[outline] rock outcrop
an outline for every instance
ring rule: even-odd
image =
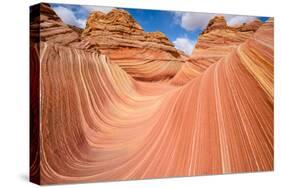
[[[240,44],[244,42],[252,36],[262,24],[261,21],[257,20],[237,26],[233,27],[228,26],[223,16],[216,16],[210,20],[207,26],[200,35],[191,55],[187,60],[187,62],[177,74],[170,82],[176,85],[182,85],[204,72],[208,67],[217,62],[237,48]]]
[[[263,23],[259,20],[257,19],[248,23],[245,23],[237,27],[234,27],[235,30],[242,32],[256,32],[262,24]]]
[[[69,26],[62,22],[62,21],[51,8],[49,4],[43,3],[40,4],[32,7],[31,11],[30,22],[30,37],[33,41],[34,40],[46,41],[64,45],[69,45],[69,44],[74,42],[79,41],[79,34],[69,27]]]
[[[210,32],[214,30],[224,30],[228,29],[228,28],[225,18],[222,16],[216,16],[210,20],[207,26],[203,32],[202,31],[202,35]]]
[[[257,20],[240,26],[234,27],[227,26],[226,22],[223,16],[217,16],[210,20],[208,25],[199,37],[196,45],[191,56],[192,62],[198,60],[197,64],[200,64],[204,71],[210,64],[218,61],[220,58],[225,56],[239,45],[252,36],[261,25],[261,22]]]
[[[153,81],[169,79],[175,75],[185,61],[183,56],[173,45],[163,33],[159,32],[145,32],[137,22],[132,17],[127,11],[119,9],[115,9],[106,14],[101,12],[93,12],[89,17],[87,21],[86,27],[82,34],[82,40],[89,46],[95,46],[100,51],[111,59],[111,62],[118,64],[124,70],[135,78],[141,80],[149,80]]]
[[[154,48],[167,51],[168,52],[174,53],[175,56],[179,56],[177,51],[173,45],[163,33],[159,32],[145,32],[141,27],[132,17],[127,11],[119,9],[113,9],[112,11],[106,14],[101,12],[94,12],[89,16],[87,20],[86,27],[82,34],[82,37],[86,38],[90,41],[96,42],[99,48],[105,50],[110,49],[123,48]]]
[[[41,15],[39,16],[33,16],[33,20],[31,22],[31,30],[37,31],[40,27],[40,34],[31,31],[33,39],[37,34],[41,41],[46,41],[69,46],[75,48],[93,52],[100,52],[106,55],[110,58],[112,63],[116,63],[129,74],[135,78],[140,80],[153,81],[166,80],[172,78],[181,68],[186,58],[181,52],[177,50],[164,34],[160,32],[145,32],[141,27],[132,17],[127,11],[119,9],[115,9],[106,14],[99,12],[93,12],[89,17],[87,21],[86,27],[83,31],[75,26],[71,26],[64,23],[62,21],[51,8],[48,4],[43,3],[39,7],[37,13],[40,9]]]

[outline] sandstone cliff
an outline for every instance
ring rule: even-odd
[[[179,70],[186,59],[186,55],[176,49],[164,34],[160,32],[145,32],[141,27],[132,17],[127,11],[119,9],[115,9],[106,14],[99,12],[93,12],[89,17],[87,21],[86,27],[83,31],[73,26],[70,26],[62,22],[61,20],[51,8],[48,4],[41,4],[39,9],[42,15],[35,17],[31,22],[31,30],[37,31],[40,27],[40,40],[70,46],[75,48],[93,52],[100,52],[108,56],[112,62],[117,64],[130,75],[139,80],[155,81],[171,79]],[[32,37],[37,35],[36,33],[31,31]]]
[[[173,77],[185,61],[185,57],[178,51],[163,33],[159,32],[145,32],[137,22],[132,17],[127,11],[119,9],[115,9],[106,14],[99,12],[93,12],[89,17],[87,21],[86,27],[82,34],[82,40],[87,42],[87,45],[97,47],[100,51],[111,59],[111,62],[118,64],[124,70],[135,78],[141,80],[164,80]]]
[[[200,35],[191,55],[185,64],[182,68],[177,74],[170,82],[177,85],[185,84],[185,83],[199,75],[207,69],[211,65],[217,62],[237,48],[240,44],[244,42],[252,36],[262,24],[261,21],[257,20],[252,21],[252,22],[233,27],[228,26],[223,16],[216,16],[210,20],[207,26]]]

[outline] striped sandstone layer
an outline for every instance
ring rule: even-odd
[[[185,83],[199,75],[207,69],[211,65],[217,62],[230,53],[235,50],[239,45],[252,36],[261,25],[261,21],[257,20],[237,26],[233,27],[228,26],[223,16],[216,16],[210,20],[208,25],[199,37],[194,49],[191,55],[185,64],[182,68],[177,74],[170,82],[175,85],[181,85]]]
[[[49,4],[43,3],[40,4],[40,5],[32,7],[30,18],[31,18],[30,23],[30,38],[34,40],[38,40],[32,42],[46,41],[55,43],[63,45],[68,45],[74,42],[79,41],[79,34],[62,22],[62,21],[51,8]]]
[[[35,154],[31,161],[31,176],[39,175],[39,184],[70,183],[79,182],[139,179],[178,176],[187,176],[229,173],[264,171],[273,170],[273,51],[273,18],[265,23],[253,34],[239,44],[228,53],[208,66],[205,71],[192,73],[197,75],[183,85],[175,86],[166,82],[145,82],[134,78],[134,74],[130,74],[117,63],[112,63],[110,57],[103,54],[93,48],[85,49],[75,46],[80,42],[57,43],[52,40],[41,40],[40,44],[35,42],[31,42],[31,60],[35,65],[32,70],[36,72],[40,69],[40,78],[36,79],[40,84],[40,118],[37,123],[38,127],[32,127],[34,132],[39,132],[38,139],[33,140],[31,151]],[[38,88],[34,87],[31,94],[35,96]],[[191,62],[185,66],[195,66]]]
[[[41,105],[42,113],[40,134],[41,164],[41,184],[78,182],[85,181],[124,180],[163,177],[260,171],[273,170],[273,57],[272,22],[267,22],[254,36],[243,43],[235,50],[218,62],[212,65],[203,73],[182,87],[173,87],[163,83],[150,83],[140,84],[118,66],[110,63],[107,57],[94,52],[86,52],[82,50],[42,42],[40,46],[40,64],[42,72],[41,83],[42,87],[41,96]]]
[[[124,70],[135,78],[139,80],[154,81],[165,80],[169,79],[175,75],[181,67],[185,61],[185,56],[177,50],[164,34],[160,32],[145,32],[141,27],[132,17],[127,11],[119,9],[115,9],[106,14],[101,12],[93,12],[89,17],[87,21],[86,27],[82,34],[82,40],[87,42],[88,46],[96,46],[101,52],[109,57],[112,63],[116,63]]]
[[[233,27],[227,26],[226,22],[223,16],[217,16],[211,19],[206,29],[202,33],[199,37],[191,56],[191,62],[196,63],[200,68],[204,70],[211,64],[218,61],[221,58],[225,56],[239,45],[252,36],[260,26],[262,23],[256,20],[247,24],[241,25],[243,26]],[[253,25],[256,27],[249,27]]]

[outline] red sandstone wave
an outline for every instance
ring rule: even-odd
[[[40,159],[35,158],[33,163],[40,161],[40,180],[42,184],[79,182],[86,181],[124,180],[178,176],[187,176],[244,172],[264,171],[273,170],[273,18],[260,27],[254,34],[231,50],[217,61],[213,62],[203,71],[196,70],[195,65],[188,61],[184,64],[190,71],[182,69],[170,82],[145,82],[135,78],[136,71],[129,73],[122,68],[131,65],[124,60],[118,63],[112,63],[109,57],[94,50],[90,51],[47,41],[42,41],[40,45],[32,45],[31,58],[40,59],[40,83],[41,87],[40,110],[41,117],[40,122]],[[154,68],[150,65],[144,68],[147,75]],[[183,75],[194,75],[189,78]]]

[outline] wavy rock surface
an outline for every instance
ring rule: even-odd
[[[88,18],[86,27],[82,34],[82,40],[89,46],[96,46],[101,52],[109,57],[112,63],[116,63],[124,70],[135,78],[141,80],[151,80],[153,81],[169,79],[175,75],[185,61],[185,57],[178,51],[163,33],[159,32],[145,32],[126,10],[116,9],[108,13],[96,12],[92,13]]]
[[[82,31],[76,27],[65,24],[62,21],[51,8],[48,4],[42,3],[38,9],[33,11],[36,16],[32,16],[33,20],[31,22],[31,37],[33,38],[40,37],[40,41],[46,41],[69,46],[75,48],[93,52],[99,51],[111,58],[111,63],[116,63],[124,70],[138,80],[152,81],[167,80],[173,77],[181,68],[186,59],[186,55],[176,49],[164,34],[160,32],[144,32],[140,25],[135,21],[127,11],[119,9],[113,10],[107,14],[100,12],[94,12],[88,17],[86,28]],[[39,9],[41,14],[39,17]],[[36,31],[40,31],[40,34]]]
[[[216,16],[210,20],[208,25],[199,37],[195,47],[190,57],[187,59],[185,64],[177,74],[170,82],[175,85],[182,85],[199,75],[203,72],[211,65],[217,62],[237,48],[238,44],[239,45],[252,36],[261,25],[261,21],[257,20],[237,26],[233,27],[228,26],[223,16]]]
[[[181,87],[174,87],[166,83],[148,83],[142,84],[136,81],[116,64],[111,64],[106,56],[100,54],[43,42],[40,47],[40,64],[42,71],[42,89],[41,102],[42,108],[41,131],[41,180],[43,184],[54,183],[63,183],[87,181],[120,180],[178,176],[260,171],[273,169],[273,34],[273,22],[268,22],[260,28],[258,32],[218,62],[210,66],[205,72]]]
[[[199,70],[204,70],[212,64],[228,54],[239,45],[252,36],[255,32],[260,26],[261,22],[257,20],[253,22],[236,27],[227,26],[226,22],[223,16],[217,16],[211,19],[206,29],[202,33],[200,37],[199,35],[198,41],[193,52],[191,56],[191,62],[197,65]]]
[[[31,150],[34,154],[31,163],[31,175],[39,174],[40,184],[68,183],[77,182],[139,179],[178,176],[187,176],[229,173],[264,171],[273,170],[273,52],[273,19],[270,19],[254,33],[223,56],[200,72],[189,57],[182,57],[187,63],[183,65],[191,69],[182,69],[175,77],[174,84],[167,82],[146,82],[135,79],[135,75],[130,73],[118,63],[112,63],[111,58],[93,49],[77,48],[76,43],[57,43],[52,40],[43,40],[39,43],[31,43],[31,58],[35,64],[34,71],[40,70],[40,87],[40,127],[32,127],[34,131],[40,131],[38,141],[34,140]],[[35,87],[32,95],[37,96]],[[193,72],[183,72],[188,70],[193,70]],[[184,75],[194,75],[189,78]],[[208,44],[213,44],[209,39]]]

